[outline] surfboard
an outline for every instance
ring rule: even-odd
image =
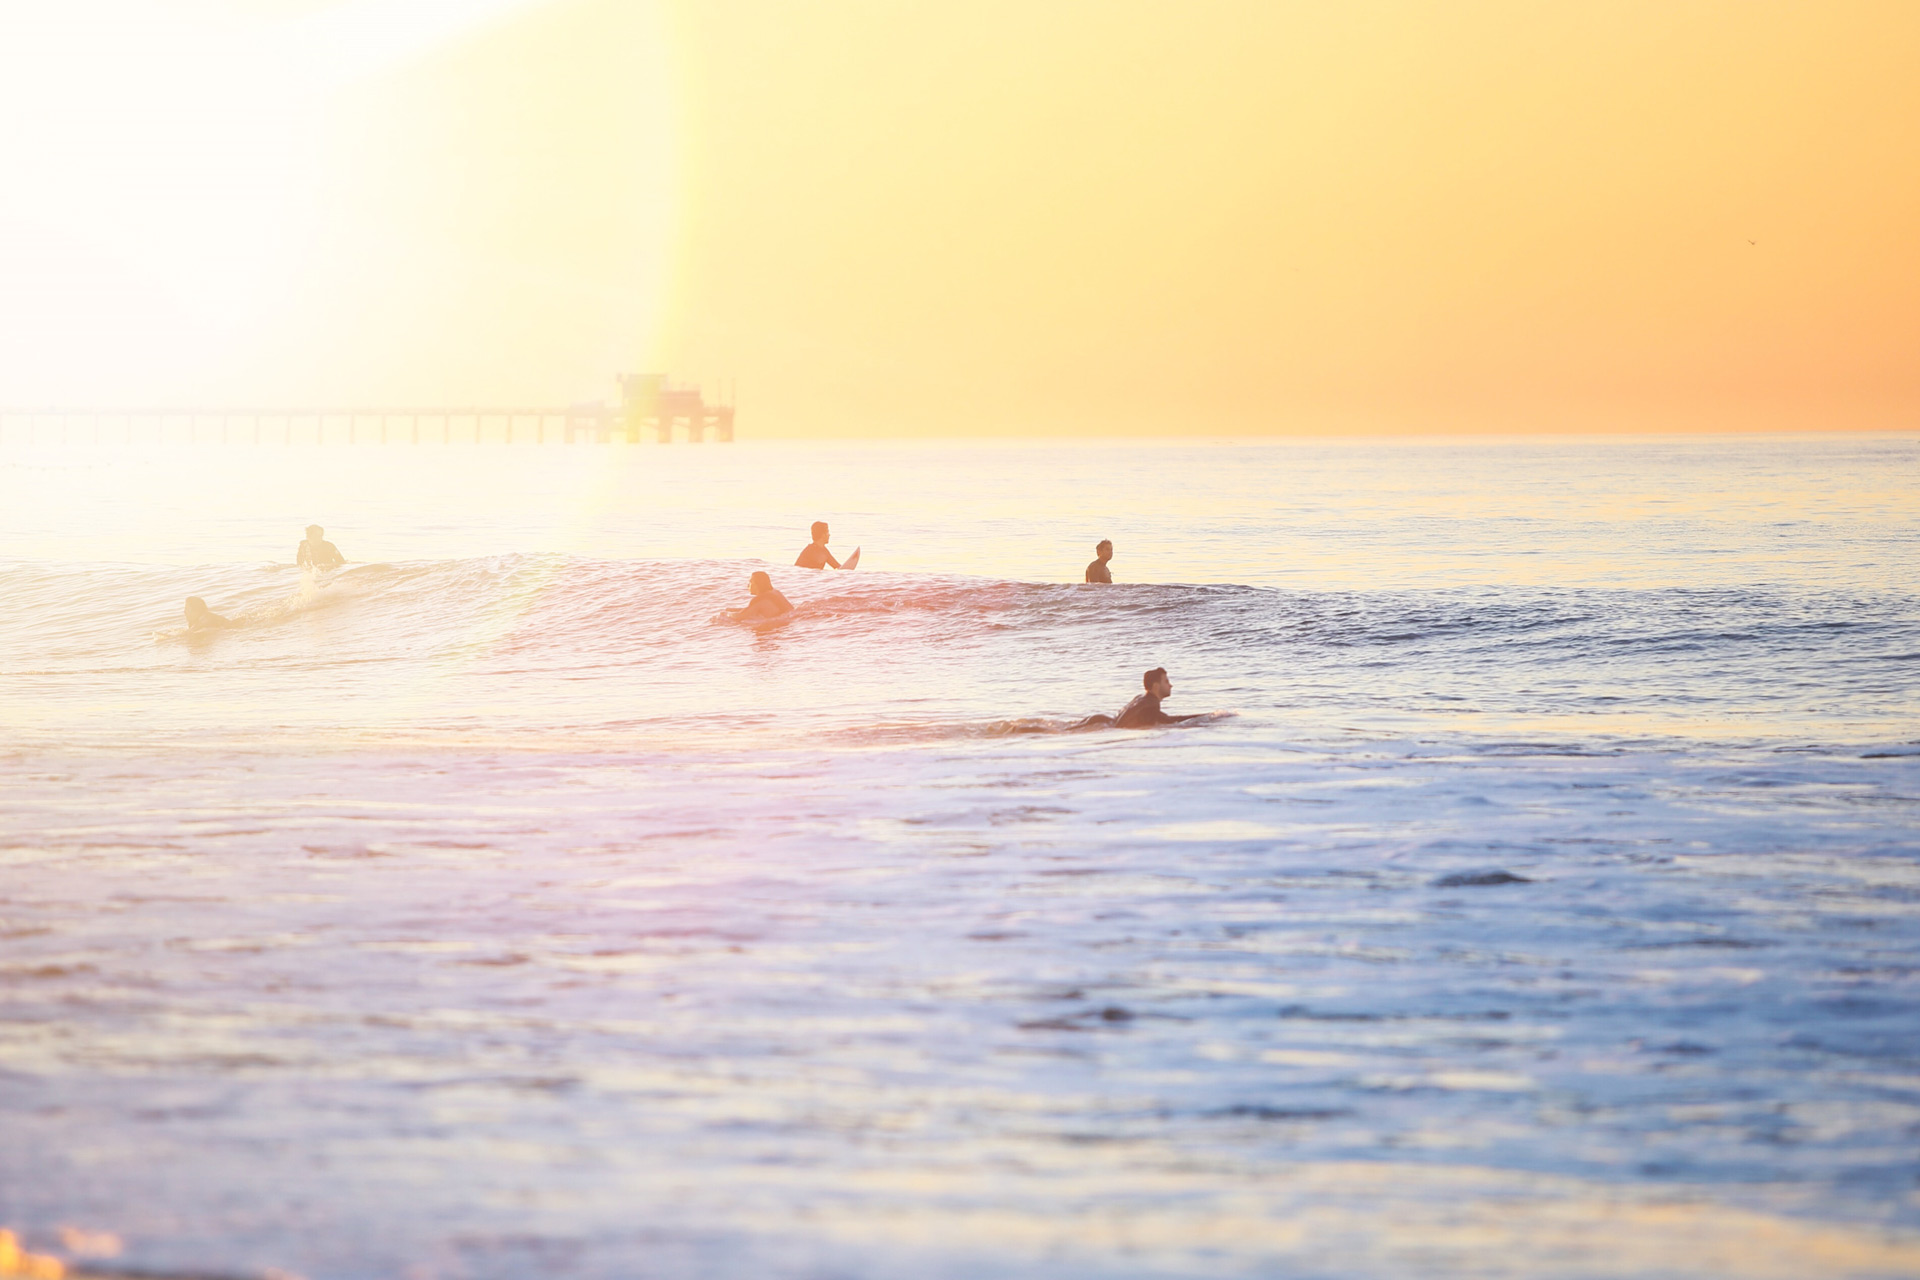
[[[841,568],[845,570],[857,569],[860,558],[861,549],[857,547],[841,564]]]

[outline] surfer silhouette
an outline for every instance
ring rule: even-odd
[[[1108,728],[1135,729],[1177,724],[1199,719],[1204,713],[1175,716],[1169,715],[1161,709],[1161,701],[1172,694],[1172,686],[1165,668],[1155,668],[1143,673],[1144,692],[1136,697],[1116,716],[1094,715],[1074,725],[1073,729]]]
[[[772,585],[769,575],[764,571],[755,571],[750,575],[749,588],[752,598],[749,604],[737,610],[730,611],[727,616],[733,621],[752,621],[777,617],[792,612],[793,607],[790,601]]]
[[[829,527],[825,521],[813,523],[811,527],[812,542],[800,552],[795,562],[796,567],[812,569],[832,568],[839,569],[854,569],[858,563],[860,551],[857,547],[844,564],[835,558],[828,549]]]
[[[306,539],[297,546],[296,564],[303,568],[333,568],[345,564],[345,559],[333,544],[323,539],[324,530],[321,526],[313,525],[306,528]]]
[[[1086,567],[1084,581],[1088,583],[1112,584],[1112,577],[1108,567],[1113,555],[1113,545],[1111,541],[1103,539],[1096,546],[1097,558]]]
[[[188,633],[199,633],[211,630],[230,628],[236,625],[227,618],[212,612],[204,600],[198,597],[186,597],[184,611]]]

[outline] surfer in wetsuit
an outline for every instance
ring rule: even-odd
[[[320,569],[339,567],[345,563],[345,559],[335,546],[323,538],[324,531],[321,526],[313,525],[306,528],[306,539],[299,544],[296,553],[296,562],[299,567]]]
[[[800,552],[795,562],[796,567],[815,569],[830,567],[837,569],[844,567],[828,550],[829,526],[823,521],[813,523],[811,527],[812,542]]]
[[[199,633],[211,630],[230,628],[235,625],[231,620],[212,612],[204,600],[198,597],[188,597],[185,601],[184,613],[189,633]]]
[[[753,598],[748,605],[740,609],[729,612],[727,616],[734,621],[753,621],[777,617],[792,612],[793,607],[790,601],[772,585],[769,575],[764,571],[755,571],[750,576],[749,589]]]
[[[1084,579],[1086,583],[1112,584],[1112,578],[1108,566],[1113,555],[1113,545],[1111,541],[1103,539],[1096,546],[1097,558],[1086,567]]]
[[[1172,717],[1161,710],[1161,701],[1172,694],[1172,686],[1165,668],[1155,668],[1143,674],[1144,693],[1135,697],[1117,716],[1094,715],[1071,727],[1078,729],[1108,727],[1126,729],[1136,729],[1183,723],[1201,718],[1204,712]]]

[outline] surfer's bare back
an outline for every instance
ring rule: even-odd
[[[727,616],[734,621],[754,621],[778,617],[791,612],[793,607],[790,601],[772,585],[769,575],[764,571],[755,571],[750,575],[749,588],[752,598],[749,604],[737,610],[730,611]]]
[[[828,549],[829,525],[823,521],[813,523],[811,527],[812,542],[800,552],[795,562],[796,567],[812,569],[832,568],[839,569],[843,567]]]
[[[1097,715],[1089,717],[1072,727],[1079,729],[1108,727],[1126,729],[1136,729],[1184,723],[1202,718],[1204,713],[1173,716],[1161,711],[1161,702],[1173,692],[1166,668],[1155,668],[1143,673],[1144,692],[1136,697],[1116,716]]]

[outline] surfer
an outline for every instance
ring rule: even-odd
[[[843,565],[828,549],[829,527],[825,521],[813,523],[811,527],[811,543],[800,552],[795,562],[796,567],[815,569],[830,567],[837,569],[851,569],[857,566],[859,555],[858,547]]]
[[[1097,558],[1086,567],[1084,581],[1088,583],[1112,584],[1112,577],[1108,567],[1113,555],[1113,545],[1111,541],[1103,539],[1096,546]]]
[[[345,563],[344,557],[332,543],[324,540],[324,529],[317,524],[306,528],[306,539],[299,544],[296,553],[296,562],[299,567],[322,569],[339,567]]]
[[[232,628],[235,624],[229,619],[212,612],[204,600],[198,597],[187,597],[185,601],[184,614],[189,633],[198,633],[216,629]]]
[[[1203,712],[1172,717],[1161,710],[1161,701],[1172,694],[1172,686],[1165,668],[1161,667],[1146,671],[1143,676],[1144,693],[1135,697],[1117,716],[1094,715],[1074,725],[1074,729],[1108,728],[1135,729],[1182,723],[1202,718]]]
[[[755,571],[750,575],[749,589],[753,598],[746,607],[728,612],[727,616],[734,621],[754,621],[778,617],[793,611],[793,604],[772,585],[769,575],[764,571]]]

